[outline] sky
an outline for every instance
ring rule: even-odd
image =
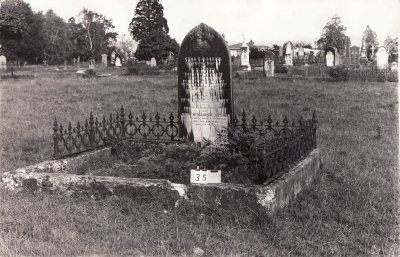
[[[265,42],[272,42],[280,44],[293,39],[304,39],[308,44],[320,37],[324,26],[336,13],[341,19],[342,23],[347,29],[346,35],[350,37],[353,45],[360,45],[363,33],[367,25],[377,33],[379,44],[382,45],[387,36],[398,36],[400,24],[400,0],[286,0],[159,0],[164,8],[164,16],[168,22],[170,36],[181,43],[187,33],[194,27],[201,23],[205,23],[220,33],[224,33],[228,44],[242,42],[242,34],[246,42],[252,40],[256,45]],[[75,17],[84,7],[104,15],[108,19],[112,18],[116,33],[129,35],[128,26],[134,16],[135,8],[139,0],[23,0],[30,4],[35,12],[41,11],[45,12],[50,9],[66,21],[71,17]]]

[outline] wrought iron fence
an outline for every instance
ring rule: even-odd
[[[292,164],[304,156],[311,150],[317,148],[317,141],[316,134],[318,120],[317,122],[316,112],[314,111],[311,119],[305,120],[301,117],[296,121],[294,120],[290,123],[286,116],[285,116],[281,124],[278,120],[275,124],[269,115],[265,124],[262,120],[259,124],[254,114],[249,122],[247,119],[247,115],[243,109],[240,121],[235,115],[233,126],[235,130],[239,130],[246,133],[250,132],[265,142],[264,146],[266,146],[264,156],[265,160],[264,167],[265,177],[270,178],[286,169]]]
[[[99,147],[107,145],[113,139],[118,140],[135,139],[164,141],[162,140],[174,141],[178,140],[178,122],[172,114],[167,118],[161,118],[157,112],[154,119],[143,114],[140,118],[138,117],[134,118],[131,112],[125,118],[125,109],[121,107],[120,112],[114,116],[110,113],[110,118],[106,119],[104,115],[101,121],[96,118],[91,113],[88,120],[82,125],[78,121],[76,127],[73,127],[69,121],[68,127],[64,128],[62,124],[58,125],[57,120],[54,120],[53,134],[52,137],[54,141],[54,151],[53,158],[57,159],[62,157],[71,155],[89,150],[93,150]]]
[[[34,76],[34,70],[32,67],[26,66],[21,66],[13,64],[0,64],[0,77],[4,79],[5,78],[33,78]]]
[[[65,128],[55,120],[53,129],[54,151],[53,158],[56,159],[105,146],[110,142],[110,138],[117,141],[130,139],[179,142],[178,136],[179,120],[174,117],[172,112],[168,118],[161,119],[157,112],[154,119],[148,117],[144,114],[140,117],[134,118],[131,112],[125,118],[125,109],[121,107],[120,112],[108,119],[103,116],[102,122],[97,120],[91,113],[89,119],[82,125],[78,122],[76,127],[72,127],[71,123]],[[259,122],[253,114],[251,120],[247,120],[247,114],[243,110],[240,121],[236,115],[230,126],[235,130],[254,135],[265,142],[264,155],[265,162],[264,167],[265,176],[269,178],[286,169],[292,164],[313,149],[317,147],[316,132],[317,128],[317,121],[315,110],[311,119],[307,120],[300,119],[296,121],[291,122],[285,117],[282,122],[273,122],[270,116],[265,122],[263,121]]]

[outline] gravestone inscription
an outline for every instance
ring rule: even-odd
[[[185,37],[181,45],[178,60],[178,112],[180,119],[179,137],[187,137],[188,139],[197,143],[201,143],[204,138],[213,141],[217,140],[217,132],[226,128],[229,122],[233,120],[233,97],[232,86],[231,59],[229,50],[222,36],[213,29],[205,24],[201,23],[190,31]]]

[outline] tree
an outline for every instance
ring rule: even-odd
[[[388,54],[389,52],[389,57],[391,58],[395,56],[398,56],[398,37],[395,37],[393,40],[389,34],[384,42],[384,45],[387,50]]]
[[[171,51],[176,57],[179,52],[179,45],[175,39],[171,39],[169,35],[166,32],[158,30],[159,31],[154,31],[150,32],[147,36],[140,41],[137,49],[134,55],[138,60],[149,60],[154,56],[158,63],[159,61],[168,57]]]
[[[43,16],[40,12],[36,14],[32,11],[30,5],[21,0],[5,0],[0,7],[0,42],[3,52],[9,60],[14,60],[18,59],[33,62],[36,56],[40,56],[43,52],[43,39],[40,32],[42,25],[42,20]]]
[[[114,32],[110,32],[110,29],[115,28],[112,24],[112,19],[108,20],[102,15],[91,11],[86,8],[83,8],[79,15],[79,17],[86,34],[87,43],[93,60],[100,57],[102,53],[106,51],[108,45],[110,40],[115,40],[118,34]]]
[[[133,41],[132,38],[131,38],[125,34],[124,34],[117,36],[117,41],[114,41],[110,43],[110,46],[113,47],[113,51],[115,48],[121,54],[127,58],[128,58],[132,57],[135,51],[137,46],[137,42]]]
[[[67,25],[63,19],[55,14],[52,10],[48,10],[44,16],[42,30],[42,34],[44,38],[45,44],[45,51],[46,55],[50,57],[50,60],[59,63],[65,60],[68,55],[69,55],[68,50],[68,40],[69,42]]]
[[[363,37],[366,44],[373,45],[376,49],[379,45],[377,37],[377,34],[371,29],[370,28],[368,24],[363,34]]]
[[[345,33],[347,29],[345,26],[341,25],[341,20],[339,16],[338,15],[334,15],[330,22],[329,22],[324,26],[322,34],[320,39],[319,39],[315,42],[319,50],[320,49],[324,49],[329,46],[335,47],[339,49],[344,49],[345,47]]]
[[[312,49],[312,45],[311,43],[307,43],[304,41],[296,41],[298,42],[294,42],[293,45],[295,47],[299,47],[303,46],[301,47],[306,48]]]
[[[163,14],[163,7],[158,0],[140,0],[137,5],[135,11],[135,15],[134,17],[129,25],[129,29],[130,33],[134,40],[139,41],[145,38],[150,32],[155,31],[162,31],[169,34],[169,29],[167,23],[167,21]]]

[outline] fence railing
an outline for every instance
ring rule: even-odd
[[[82,126],[78,121],[76,127],[73,127],[69,121],[68,127],[64,128],[61,123],[59,126],[55,118],[53,130],[54,150],[53,158],[57,159],[62,157],[71,155],[89,150],[93,150],[99,147],[104,146],[111,140],[141,139],[142,140],[173,141],[178,140],[178,122],[172,114],[167,118],[161,118],[157,112],[154,118],[149,118],[144,114],[140,117],[133,117],[131,112],[125,118],[125,109],[121,107],[120,112],[115,115],[110,114],[110,116],[107,120],[105,117],[100,121],[91,114]]]
[[[0,63],[0,77],[5,78],[29,78],[34,77],[34,68],[27,66],[21,66],[10,64]]]
[[[244,110],[243,110],[240,121],[235,115],[233,126],[234,128],[246,133],[250,132],[265,142],[265,156],[264,170],[266,178],[270,178],[288,168],[289,166],[303,157],[311,150],[317,148],[317,140],[316,136],[317,126],[317,121],[316,112],[314,111],[311,119],[305,120],[301,117],[298,121],[293,120],[291,124],[286,116],[280,124],[277,120],[275,124],[269,116],[265,124],[262,120],[260,124],[254,115],[250,121],[247,120],[247,116]]]
[[[154,119],[147,117],[144,113],[141,117],[134,118],[131,112],[125,118],[125,109],[121,107],[120,112],[108,119],[103,116],[102,122],[97,120],[91,113],[89,119],[82,125],[78,122],[76,127],[72,127],[71,123],[65,128],[55,120],[53,129],[54,151],[53,158],[56,159],[105,146],[112,140],[127,140],[131,139],[160,141],[165,142],[184,142],[178,138],[179,119],[175,119],[172,112],[168,118],[161,119],[157,113]],[[270,116],[265,122],[263,121],[259,122],[253,114],[251,120],[247,120],[247,115],[243,110],[240,121],[236,115],[231,125],[234,131],[238,130],[247,134],[252,133],[265,143],[264,154],[265,163],[264,168],[265,176],[269,178],[286,169],[296,161],[303,157],[312,149],[317,147],[316,133],[317,127],[317,122],[315,110],[311,119],[307,120],[300,119],[296,121],[291,122],[285,117],[282,122],[273,122]]]

